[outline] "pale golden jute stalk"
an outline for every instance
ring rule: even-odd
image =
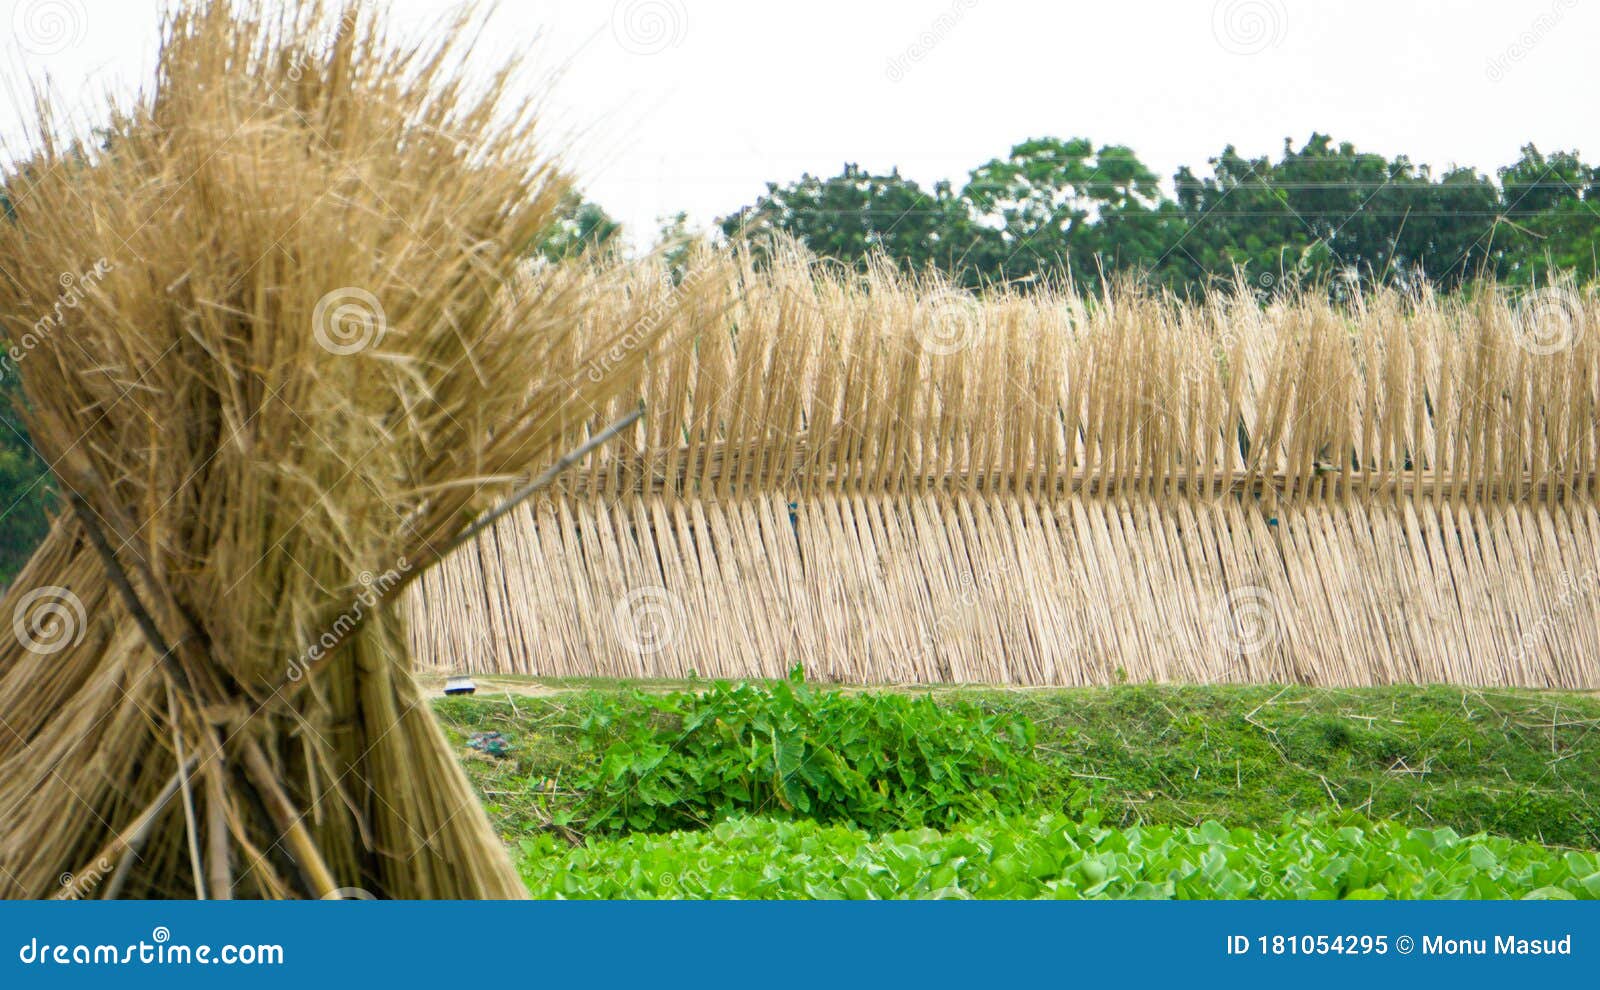
[[[515,69],[469,79],[463,42],[400,43],[387,37],[364,4],[329,11],[310,1],[267,7],[218,0],[180,7],[165,25],[157,81],[84,144],[44,101],[30,156],[7,186],[16,216],[0,225],[0,311],[22,376],[32,437],[72,503],[0,605],[19,634],[0,641],[0,892],[8,896],[324,896],[347,887],[389,897],[517,897],[525,892],[415,685],[401,617],[379,603],[493,503],[636,404],[644,357],[660,331],[645,323],[602,326],[583,312],[616,274],[528,270],[528,248],[551,223],[566,182],[535,136],[533,108],[511,97]],[[465,23],[441,25],[440,38],[472,37]]]
[[[1600,529],[1595,486],[1600,308],[1593,293],[1560,284],[1525,294],[1485,287],[1461,298],[1383,291],[1334,305],[1322,291],[1264,296],[1245,284],[1188,305],[1122,284],[1096,294],[1064,289],[974,297],[931,278],[908,278],[881,264],[860,277],[782,250],[767,264],[705,258],[696,278],[732,293],[714,310],[680,309],[668,336],[694,345],[671,350],[640,394],[652,414],[642,450],[612,450],[558,493],[526,508],[424,578],[409,602],[414,650],[421,662],[471,671],[601,677],[777,677],[798,662],[815,678],[859,683],[974,682],[1023,685],[1240,681],[1350,685],[1435,682],[1600,689]]]

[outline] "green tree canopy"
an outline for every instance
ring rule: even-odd
[[[602,207],[585,198],[574,188],[566,194],[558,210],[558,220],[545,234],[535,246],[533,253],[550,261],[557,261],[578,256],[591,251],[610,250],[621,244],[617,237],[621,230],[621,224],[613,219]]]
[[[786,187],[769,182],[766,194],[755,203],[719,221],[726,236],[746,238],[758,244],[775,232],[793,236],[821,255],[859,264],[878,249],[909,267],[920,268],[930,263],[953,270],[965,266],[962,234],[966,225],[962,204],[952,195],[949,183],[940,183],[928,192],[896,171],[881,175],[871,173],[849,163],[838,176],[823,179],[807,174]]]
[[[972,284],[1029,279],[1062,269],[1081,277],[1131,270],[1183,293],[1195,291],[1240,269],[1266,283],[1285,277],[1341,282],[1428,279],[1447,288],[1484,275],[1524,285],[1545,278],[1552,267],[1594,276],[1600,233],[1600,170],[1568,151],[1545,154],[1529,144],[1518,161],[1491,176],[1461,165],[1435,172],[1402,154],[1389,159],[1315,132],[1299,147],[1286,140],[1279,156],[1244,157],[1232,144],[1211,160],[1205,173],[1185,165],[1175,171],[1169,193],[1131,148],[1076,138],[1035,137],[974,169],[959,193],[942,181],[928,191],[894,171],[874,175],[852,164],[832,179],[806,175],[790,185],[770,184],[758,201],[721,221],[728,236],[780,231],[794,236],[821,255],[859,263],[876,249],[910,267],[936,265]]]

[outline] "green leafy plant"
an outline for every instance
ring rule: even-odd
[[[1392,823],[1344,824],[1322,818],[1287,822],[1273,830],[1230,829],[1211,821],[1195,827],[1102,827],[1091,814],[1082,821],[1059,816],[967,823],[944,833],[925,828],[873,836],[856,828],[739,817],[697,832],[595,839],[573,849],[546,835],[522,841],[520,871],[534,896],[552,898],[849,898],[939,898],[1078,899],[1082,898],[1277,899],[1600,898],[1600,854],[1553,849],[1480,834],[1464,838],[1449,828],[1408,828]]]
[[[1600,849],[1600,824],[1590,807],[1600,784],[1600,700],[1571,693],[1402,687],[1330,689],[1211,685],[1012,692],[978,689],[943,690],[934,695],[942,707],[958,702],[1024,718],[1037,728],[1036,754],[1046,778],[1026,812],[1101,812],[1107,825],[1192,825],[1210,819],[1250,828],[1275,828],[1287,807],[1306,814],[1357,815],[1421,827],[1449,826],[1464,835],[1482,832],[1548,845]],[[602,715],[621,728],[654,717],[655,696],[640,700],[631,687],[577,683],[537,696],[438,699],[434,705],[501,833],[511,840],[549,828],[568,838],[581,838],[587,815],[611,812],[575,786],[619,735],[589,734],[600,750],[578,740],[591,716]],[[500,731],[513,745],[504,759],[488,759],[468,745],[474,732]]]
[[[936,704],[931,698],[894,694],[852,694],[811,689],[797,671],[788,681],[769,685],[716,683],[703,693],[633,696],[631,705],[593,709],[581,728],[579,745],[602,755],[579,774],[574,785],[586,794],[586,830],[592,832],[659,831],[706,826],[738,812],[851,823],[873,832],[918,825],[945,826],[965,818],[1022,811],[1037,792],[1043,769],[1032,757],[1036,730],[1027,718],[1007,713],[988,714],[970,704]]]

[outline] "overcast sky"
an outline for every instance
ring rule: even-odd
[[[1125,0],[1081,3],[1008,0],[817,0],[791,4],[754,0],[505,0],[492,18],[492,45],[530,49],[557,75],[545,96],[567,156],[589,195],[628,225],[635,240],[649,242],[659,217],[684,209],[700,224],[752,201],[767,181],[836,173],[846,160],[880,171],[896,165],[918,182],[964,178],[967,171],[1029,136],[1077,136],[1130,146],[1165,179],[1184,162],[1200,168],[1228,142],[1251,155],[1276,154],[1286,136],[1301,142],[1315,128],[1385,156],[1403,152],[1438,167],[1464,163],[1488,172],[1513,160],[1524,142],[1600,155],[1600,115],[1594,109],[1600,0],[1354,0]],[[57,91],[136,85],[151,69],[161,4],[147,0],[0,0],[6,75],[48,73]],[[451,5],[427,0],[395,0],[387,5],[404,26],[425,25]],[[0,134],[13,141],[19,116],[13,98],[0,105]]]

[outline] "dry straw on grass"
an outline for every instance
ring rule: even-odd
[[[579,317],[593,294],[578,277],[525,280],[521,254],[548,224],[565,184],[533,136],[531,109],[506,97],[513,69],[475,87],[462,78],[463,48],[398,45],[362,15],[291,2],[286,13],[214,1],[180,9],[165,25],[157,83],[90,146],[65,140],[45,106],[32,155],[9,187],[15,222],[0,224],[0,315],[10,327],[31,327],[63,294],[64,276],[104,261],[20,354],[29,428],[72,504],[1,606],[27,634],[0,647],[0,892],[13,896],[323,896],[340,887],[399,897],[512,897],[524,891],[414,685],[400,618],[376,604],[422,570],[491,500],[603,422],[643,351],[590,333]],[[615,348],[599,374],[578,373]]]
[[[1100,296],[1054,291],[972,298],[934,280],[904,278],[883,267],[856,278],[786,252],[761,271],[744,262],[704,259],[684,281],[726,287],[724,299],[676,310],[678,348],[640,386],[652,416],[636,450],[617,450],[429,575],[409,600],[417,656],[471,670],[563,676],[778,676],[798,661],[815,677],[852,682],[1106,683],[1120,681],[1274,681],[1337,685],[1426,682],[1600,688],[1595,469],[1600,305],[1567,285],[1520,297],[1488,288],[1462,299],[1380,292],[1338,307],[1311,293],[1263,301],[1243,287],[1190,306],[1122,286]]]

